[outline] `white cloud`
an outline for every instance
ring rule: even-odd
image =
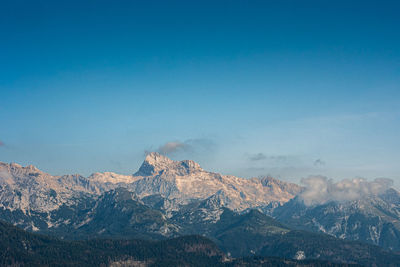
[[[300,195],[306,205],[323,204],[332,201],[336,201],[340,202],[356,200],[373,195],[378,195],[384,192],[393,185],[393,180],[385,178],[381,178],[370,181],[361,178],[351,179],[345,179],[336,183],[324,176],[312,176],[301,180],[306,189]]]

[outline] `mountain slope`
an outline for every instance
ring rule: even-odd
[[[188,234],[195,233],[199,233],[208,237],[221,247],[225,252],[234,257],[256,255],[272,257],[299,258],[328,260],[336,262],[360,264],[366,266],[396,266],[400,265],[400,256],[386,251],[379,247],[358,242],[342,240],[325,234],[317,234],[309,232],[293,230],[257,210],[252,210],[247,213],[241,214],[236,213],[228,209],[223,208],[218,220],[214,221],[209,218],[204,219],[201,215],[208,206],[214,207],[205,201],[201,202],[183,209],[171,218],[177,224],[187,227]]]
[[[166,237],[177,236],[178,227],[169,222],[163,213],[157,210],[145,205],[135,197],[135,195],[124,188],[117,188],[117,189],[106,192],[97,200],[95,204],[79,222],[79,224],[74,224],[74,230],[65,237],[76,239],[80,237],[86,238],[95,237],[130,238],[161,239]]]
[[[333,201],[319,205],[312,205],[308,206],[303,203],[300,198],[293,199],[284,205],[275,209],[273,214],[275,218],[295,228],[317,232],[326,233],[339,238],[351,240],[357,240],[381,246],[391,250],[400,251],[400,207],[399,203],[400,195],[397,191],[390,189],[387,192],[379,196],[369,196],[358,200],[342,202],[337,202]]]

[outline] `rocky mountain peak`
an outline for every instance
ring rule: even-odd
[[[36,167],[33,165],[29,165],[25,167],[28,171],[39,172],[41,171]]]
[[[159,153],[155,152],[150,152],[146,157],[144,161],[138,171],[133,175],[138,176],[151,176],[156,175],[162,171],[174,171],[178,173],[176,174],[183,173],[187,174],[191,172],[202,170],[199,164],[191,160],[175,161]]]
[[[302,187],[296,184],[288,182],[285,182],[274,178],[270,176],[265,176],[267,177],[261,177],[259,178],[263,186],[268,187],[278,192],[281,190],[285,192],[287,192],[293,195],[296,195],[300,193],[303,189]]]
[[[137,176],[150,176],[154,175],[158,173],[162,170],[167,168],[171,165],[173,164],[173,160],[172,160],[167,157],[156,152],[150,152],[146,157],[144,161],[139,169],[134,175]]]
[[[10,164],[9,163],[10,167],[15,168],[22,168],[22,165],[21,165],[17,163],[13,163],[15,162],[11,163]],[[4,165],[8,165],[9,164],[3,163]]]
[[[0,162],[0,170],[3,174],[3,176],[29,176],[36,177],[39,175],[43,175],[46,174],[34,166],[33,165],[29,165],[24,167],[21,165],[16,163],[12,163],[8,164],[6,163]]]
[[[190,160],[184,160],[180,162],[179,162],[181,166],[185,168],[189,171],[191,171],[202,170],[202,169],[199,164],[194,161]]]
[[[163,155],[157,152],[152,152],[148,154],[147,155],[144,161],[152,165],[156,165],[160,166],[162,165],[167,166],[173,163],[174,161]]]

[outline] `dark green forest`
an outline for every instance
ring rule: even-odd
[[[199,236],[187,236],[161,241],[128,240],[99,239],[83,241],[64,241],[59,239],[27,232],[4,222],[0,222],[0,266],[7,266],[123,266],[276,266],[333,267],[361,266],[348,264],[333,263],[325,261],[309,260],[300,261],[270,257],[252,257],[233,259],[228,257],[209,239]]]

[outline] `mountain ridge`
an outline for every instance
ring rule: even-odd
[[[299,200],[304,188],[295,184],[282,181],[269,176],[248,179],[206,171],[192,160],[175,161],[158,153],[149,153],[137,172],[131,175],[126,175],[110,172],[94,173],[87,177],[78,174],[55,176],[46,173],[31,165],[24,167],[15,163],[0,163],[0,218],[26,230],[59,236],[66,239],[109,238],[125,238],[164,239],[189,234],[202,234],[209,237],[235,255],[250,255],[263,252],[268,256],[279,256],[282,250],[275,251],[269,239],[291,249],[291,253],[284,257],[296,257],[301,248],[295,244],[297,238],[313,238],[322,244],[326,236],[315,236],[310,232],[321,232],[340,239],[357,240],[395,250],[400,246],[395,239],[400,236],[396,228],[400,221],[400,193],[393,189],[384,194],[375,197],[374,204],[367,209],[360,199],[356,206],[348,208],[348,202],[334,204],[328,210],[324,210],[324,205],[301,206]],[[374,234],[369,237],[357,232],[342,234],[341,229],[350,229],[352,225],[340,228],[347,215],[340,212],[348,211],[367,210],[362,214],[355,214],[356,225],[371,224],[369,228],[358,228]],[[365,246],[360,246],[357,253],[368,254]],[[318,257],[311,250],[312,246],[308,245],[307,255]],[[329,242],[343,246],[347,244],[335,239]],[[315,226],[301,228],[292,221],[298,221],[305,226]],[[271,221],[266,215],[272,215],[278,222]],[[278,227],[276,223],[283,223],[291,228],[282,225]],[[328,220],[324,219],[326,214],[332,217]],[[388,241],[380,242],[385,237]],[[235,241],[239,235],[240,240]]]
[[[53,190],[60,196],[57,200],[58,206],[67,202],[69,198],[81,194],[88,194],[99,195],[104,192],[120,187],[125,187],[134,192],[141,198],[151,195],[159,194],[180,204],[185,204],[194,199],[205,199],[222,190],[230,200],[225,204],[231,209],[241,211],[251,208],[268,205],[272,202],[285,203],[296,195],[302,189],[298,185],[276,180],[271,177],[246,179],[233,176],[210,172],[203,170],[198,163],[191,160],[174,161],[159,153],[153,152],[148,154],[138,171],[132,175],[123,175],[112,172],[94,173],[87,177],[78,174],[70,175],[53,176],[38,169],[31,165],[24,167],[15,163],[0,163],[0,185],[7,187],[9,192],[23,188],[34,188],[38,192],[42,192],[41,196],[48,204],[51,200],[46,196],[52,194],[48,193]],[[27,191],[21,195],[31,196],[32,192]],[[26,202],[23,209],[28,209]],[[49,210],[57,208],[56,205]],[[36,205],[30,205],[31,209]]]

